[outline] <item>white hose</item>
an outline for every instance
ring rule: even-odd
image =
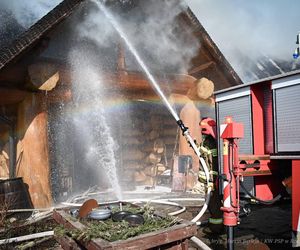
[[[202,241],[198,238],[194,236],[189,239],[196,244],[196,245],[200,247],[200,249],[207,250],[213,250],[209,247]]]
[[[205,161],[204,160],[201,156],[201,154],[198,147],[196,145],[194,141],[190,135],[188,130],[187,129],[184,133],[184,135],[187,140],[190,144],[194,151],[198,157],[200,161],[200,164],[205,173],[207,185],[207,191],[205,201],[205,203],[200,211],[197,215],[197,216],[192,219],[192,222],[197,222],[203,215],[206,211],[207,210],[210,199],[212,188],[211,188],[209,180],[210,180],[209,175],[209,171]]]
[[[113,203],[128,202],[135,203],[142,202],[153,203],[167,205],[180,207],[180,209],[176,211],[168,213],[168,215],[174,216],[184,212],[186,209],[187,208],[177,203],[168,201],[166,200],[160,200],[142,199],[125,199],[127,200],[117,201],[113,201],[102,203],[97,203],[100,205],[115,204]],[[65,202],[60,203],[66,206],[74,206],[79,207],[83,205],[78,203]]]
[[[114,17],[106,8],[100,1],[95,1],[95,2],[115,29],[119,34],[124,41],[128,48],[135,58],[138,63],[146,74],[151,83],[152,86],[156,92],[161,98],[164,103],[178,124],[180,119],[176,112],[170,104],[165,96],[161,90],[157,82],[151,73],[135,48],[127,36]],[[208,206],[208,201],[209,203],[211,189],[209,187],[209,171],[204,160],[201,156],[201,154],[193,139],[190,134],[188,129],[186,127],[183,134],[192,147],[194,151],[197,155],[200,161],[202,167],[205,173],[207,182],[207,188],[206,200],[207,200],[199,213],[192,221],[194,222],[200,219],[205,212]]]
[[[202,198],[171,198],[166,200],[162,199],[155,200],[147,199],[128,199],[121,201],[112,201],[103,203],[99,203],[99,205],[104,205],[117,203],[124,202],[130,202],[134,203],[143,202],[153,203],[167,205],[180,207],[181,209],[178,210],[173,212],[168,213],[168,215],[174,216],[179,214],[185,211],[186,207],[180,205],[180,204],[170,201],[189,201],[196,200],[203,201],[204,199]],[[209,201],[211,188],[209,186],[207,194],[207,198],[205,200],[205,203],[203,207],[196,217],[192,220],[192,222],[196,222],[196,225],[199,226],[206,223],[207,221],[202,222],[198,221],[204,213],[206,211]],[[205,243],[198,238],[194,236],[191,239],[200,249],[211,250]],[[67,206],[76,206],[80,207],[82,204],[66,202],[61,203]]]
[[[197,222],[203,215],[206,211],[208,207],[208,205],[210,201],[211,193],[212,189],[209,185],[207,190],[205,202],[202,208],[198,214],[190,221],[195,222]]]
[[[205,202],[202,208],[196,216],[190,221],[195,222],[196,222],[200,220],[200,219],[206,211],[208,207],[210,200],[212,188],[209,181],[210,179],[209,175],[209,171],[205,161],[204,160],[201,156],[199,149],[190,135],[188,130],[187,130],[183,133],[185,137],[192,147],[194,151],[198,157],[200,161],[200,164],[205,173],[206,178],[207,190],[205,198]],[[185,211],[186,209],[182,207],[183,208],[179,210],[172,213],[171,215],[177,215]],[[77,197],[72,200],[79,200],[85,197]],[[62,203],[65,204],[73,204],[71,203]],[[133,199],[133,200],[138,201],[137,199]],[[133,201],[131,200],[124,200],[127,201]],[[178,203],[177,205],[181,207]],[[148,200],[146,201],[150,201],[152,200]],[[77,206],[77,205],[78,204],[74,205]],[[157,199],[160,200],[162,199]]]
[[[196,224],[198,226],[202,226],[207,224],[210,222],[207,220],[203,220],[205,221],[197,221]]]

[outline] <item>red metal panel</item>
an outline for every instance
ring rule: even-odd
[[[221,136],[221,138],[243,138],[244,136],[244,125],[241,123],[237,123],[233,122],[235,123],[230,123],[226,124],[226,127]]]
[[[270,154],[274,153],[274,149],[273,120],[273,96],[271,87],[271,83],[265,83],[263,93],[264,91],[264,122],[265,142],[265,152],[266,154]]]
[[[264,144],[265,146],[264,137],[264,123],[263,104],[264,98],[263,85],[259,84],[251,86],[252,108],[252,117],[253,139],[253,144],[254,154],[264,154]]]
[[[280,181],[280,180],[273,176],[256,176],[255,179],[256,197],[257,197],[262,200],[270,200],[272,199],[282,191],[282,185]]]
[[[294,231],[299,231],[300,225],[299,226],[300,220],[299,222],[300,204],[300,160],[293,160],[292,163],[292,227]]]

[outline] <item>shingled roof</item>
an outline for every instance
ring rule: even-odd
[[[63,20],[70,15],[73,11],[79,4],[86,0],[65,0],[58,5],[46,15],[37,22],[21,35],[14,41],[10,45],[0,49],[0,70],[16,58],[17,58],[26,51],[36,42],[44,35],[47,33]]]

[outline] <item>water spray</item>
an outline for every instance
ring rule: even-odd
[[[159,96],[176,121],[181,130],[183,135],[194,151],[200,160],[200,164],[205,173],[207,184],[207,190],[205,203],[198,215],[191,221],[195,222],[198,221],[205,212],[208,206],[212,189],[210,184],[210,180],[209,171],[205,161],[201,156],[201,154],[187,127],[185,127],[182,121],[179,117],[176,112],[168,101],[166,97],[160,88],[157,82],[149,70],[137,51],[124,32],[116,20],[110,12],[104,5],[102,2],[95,0],[94,1],[99,8],[104,14],[121,37],[127,46],[130,51],[133,55],[138,63],[142,68],[149,80],[153,88]]]

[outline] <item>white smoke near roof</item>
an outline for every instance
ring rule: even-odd
[[[271,0],[254,0],[250,1],[234,0],[229,1],[225,0],[211,1],[213,0],[185,0],[221,51],[237,72],[242,74],[244,69],[240,68],[246,66],[245,62],[241,63],[241,58],[244,56],[251,60],[255,61],[263,56],[276,60],[283,60],[292,61],[292,55],[296,46],[295,42],[296,36],[300,29],[299,19],[300,1],[296,0]]]
[[[119,13],[115,13],[115,17],[125,31],[130,40],[141,54],[143,58],[147,60],[147,64],[155,71],[171,71],[179,73],[187,73],[191,59],[197,54],[200,47],[199,40],[192,33],[192,31],[187,28],[183,30],[179,25],[177,17],[187,7],[179,1],[169,0],[163,1],[149,0],[143,2],[135,9],[129,10],[129,14]],[[115,30],[103,15],[100,10],[94,9],[88,13],[84,22],[80,24],[78,34],[86,38],[96,41],[100,47],[105,47],[110,46],[112,41],[121,40]],[[137,66],[132,56],[128,53],[126,57],[127,68],[131,70],[137,70]]]
[[[1,1],[0,2],[0,10],[5,10],[12,13],[12,14],[16,19],[20,25],[21,25],[25,28],[29,27],[45,15],[51,10],[58,4],[63,0],[54,0],[48,1],[50,0],[3,0]]]

